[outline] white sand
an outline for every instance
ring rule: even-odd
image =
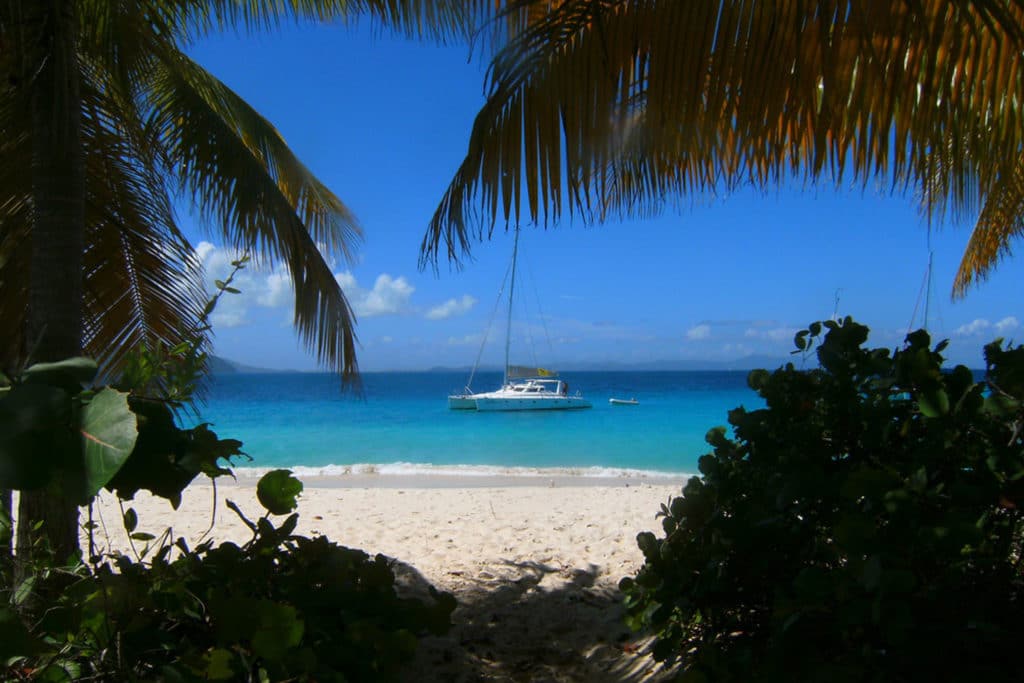
[[[453,616],[456,626],[448,636],[424,640],[420,659],[409,669],[409,681],[593,681],[656,680],[664,673],[645,655],[646,644],[622,626],[618,580],[637,571],[643,560],[635,540],[638,531],[660,531],[659,506],[680,492],[682,483],[565,486],[564,481],[524,482],[498,487],[452,487],[410,478],[394,481],[379,476],[372,487],[352,488],[327,480],[308,481],[300,500],[298,534],[325,535],[340,544],[395,558],[416,571],[402,570],[407,579],[418,571],[427,582],[455,594],[460,606]],[[192,543],[209,527],[213,492],[209,485],[197,484],[188,489],[180,509],[174,512],[166,501],[142,495],[128,504],[139,514],[139,529],[158,535],[166,528]],[[255,498],[255,480],[219,484],[214,540],[245,541],[250,533],[223,502],[233,500],[254,520],[263,511]],[[96,508],[96,518],[105,522],[96,535],[98,545],[125,548],[127,544],[116,503],[108,494]]]

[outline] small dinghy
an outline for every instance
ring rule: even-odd
[[[610,398],[609,403],[613,405],[638,405],[639,401],[635,398],[627,399],[614,398]]]

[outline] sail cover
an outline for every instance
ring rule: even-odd
[[[538,378],[543,377],[558,377],[558,371],[536,367],[526,366],[517,366],[509,365],[507,371],[508,379]]]

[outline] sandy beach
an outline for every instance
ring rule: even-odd
[[[408,668],[408,681],[656,681],[667,676],[647,655],[647,640],[629,632],[622,623],[618,581],[638,569],[643,559],[634,539],[639,531],[661,529],[656,514],[660,505],[679,493],[683,482],[556,479],[453,479],[370,477],[363,478],[304,478],[305,489],[300,499],[298,534],[327,536],[340,544],[396,558],[396,573],[411,592],[427,583],[453,593],[460,604],[453,616],[455,626],[447,636],[424,639],[416,662]],[[141,494],[128,504],[139,514],[139,529],[158,535],[169,526],[173,537],[196,541],[210,526],[214,491],[207,483],[190,486],[178,512],[165,501]],[[262,510],[255,498],[255,479],[221,482],[217,488],[216,524],[211,534],[217,540],[245,541],[250,533],[224,503],[231,499],[254,519]],[[127,548],[116,500],[107,494],[94,509],[98,547]]]

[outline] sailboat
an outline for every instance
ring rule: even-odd
[[[548,410],[564,410],[590,408],[592,404],[581,396],[579,391],[570,396],[568,383],[559,378],[557,371],[543,368],[511,365],[509,361],[513,301],[517,260],[519,232],[518,227],[515,233],[511,268],[505,348],[505,368],[502,386],[495,391],[474,393],[468,388],[465,393],[448,396],[449,409],[457,410],[498,411]]]

